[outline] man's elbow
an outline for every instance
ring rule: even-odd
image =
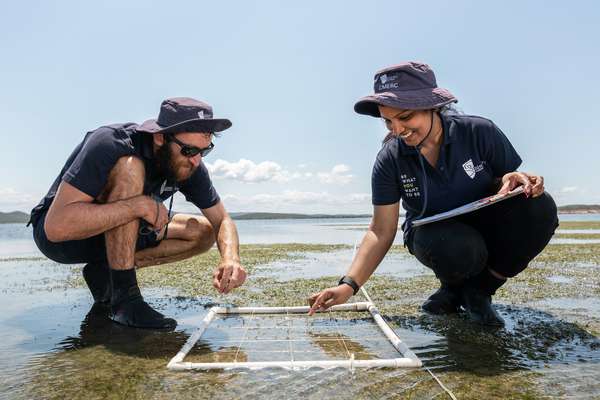
[[[66,241],[70,239],[68,235],[68,231],[65,229],[64,225],[51,220],[46,219],[44,225],[44,229],[46,236],[49,241],[57,243]]]

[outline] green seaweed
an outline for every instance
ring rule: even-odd
[[[600,229],[600,221],[560,221],[559,229],[563,230],[564,229]]]
[[[567,239],[586,239],[584,240],[596,239],[594,240],[600,239],[600,233],[557,233],[552,237],[554,238]]]
[[[512,314],[516,324],[512,331],[486,333],[466,322],[463,314],[447,318],[429,316],[420,312],[420,303],[440,285],[432,273],[404,279],[376,273],[365,286],[394,329],[425,330],[449,339],[456,335],[463,342],[478,350],[472,356],[468,348],[456,359],[464,364],[434,372],[460,398],[495,399],[534,399],[550,397],[538,383],[544,375],[544,369],[494,370],[494,358],[506,352],[518,352],[525,358],[542,362],[560,357],[560,350],[552,350],[557,346],[572,343],[599,346],[596,336],[600,331],[600,318],[590,318],[585,311],[570,313],[571,323],[530,307],[537,301],[554,298],[600,296],[600,275],[596,272],[600,261],[600,244],[549,245],[523,273],[512,279],[498,291],[495,300],[504,312]],[[292,379],[281,378],[270,386],[263,383],[270,375],[221,371],[204,373],[174,373],[166,370],[165,365],[185,341],[185,337],[152,335],[142,335],[136,345],[112,343],[91,345],[68,351],[61,351],[40,357],[25,389],[24,397],[57,399],[62,398],[84,399],[105,398],[228,398],[272,396],[275,389],[283,394],[291,387],[297,392],[289,394],[307,398],[321,398],[331,393],[337,398],[367,399],[389,396],[396,398],[444,398],[441,389],[425,370],[407,371],[400,376],[381,370],[371,370],[353,374],[349,372],[338,379],[307,382],[304,387],[292,386]],[[242,262],[250,274],[246,284],[229,295],[219,295],[212,286],[212,270],[218,264],[219,254],[214,250],[188,260],[139,270],[139,281],[143,287],[173,288],[180,296],[209,298],[218,303],[233,303],[240,306],[261,305],[295,305],[306,303],[309,295],[326,287],[336,285],[338,276],[325,276],[313,279],[280,280],[274,273],[253,277],[256,267],[276,261],[302,259],[307,253],[334,252],[350,247],[341,245],[278,244],[274,245],[241,245]],[[65,286],[84,286],[79,273],[75,270]],[[569,277],[568,282],[558,283],[548,278],[559,275]],[[393,246],[392,252],[408,254],[403,246]],[[562,395],[560,386],[551,394]],[[477,369],[478,363],[484,363],[488,367]],[[362,294],[355,297],[363,301]]]

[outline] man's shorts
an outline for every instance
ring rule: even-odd
[[[33,226],[33,238],[39,250],[47,257],[56,262],[66,264],[71,264],[97,262],[106,262],[107,258],[104,234],[100,234],[86,239],[60,242],[52,242],[48,240],[44,228],[44,223],[47,212],[46,210],[36,216]],[[160,242],[156,237],[156,233],[152,232],[146,235],[138,234],[136,245],[136,251],[157,246]],[[140,220],[140,232],[143,227],[148,227],[148,223],[144,220]]]

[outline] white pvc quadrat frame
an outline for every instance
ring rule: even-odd
[[[337,367],[353,369],[357,368],[388,367],[396,368],[401,367],[408,367],[417,368],[422,367],[422,362],[394,332],[383,319],[375,305],[371,301],[345,304],[332,306],[326,311],[369,311],[378,326],[394,347],[403,356],[398,358],[382,359],[356,360],[353,355],[348,359],[337,360],[283,361],[237,362],[215,362],[203,363],[183,362],[186,356],[203,334],[213,320],[218,315],[247,314],[297,314],[308,313],[310,307],[306,306],[286,307],[212,307],[204,319],[198,330],[190,336],[179,352],[168,363],[167,368],[174,371],[191,370],[236,369],[284,368],[294,370],[314,367],[321,368],[333,368]]]

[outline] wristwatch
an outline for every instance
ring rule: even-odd
[[[355,296],[358,291],[359,291],[360,287],[353,279],[347,276],[344,276],[339,280],[338,285],[346,284],[350,286],[353,290],[353,293]]]

